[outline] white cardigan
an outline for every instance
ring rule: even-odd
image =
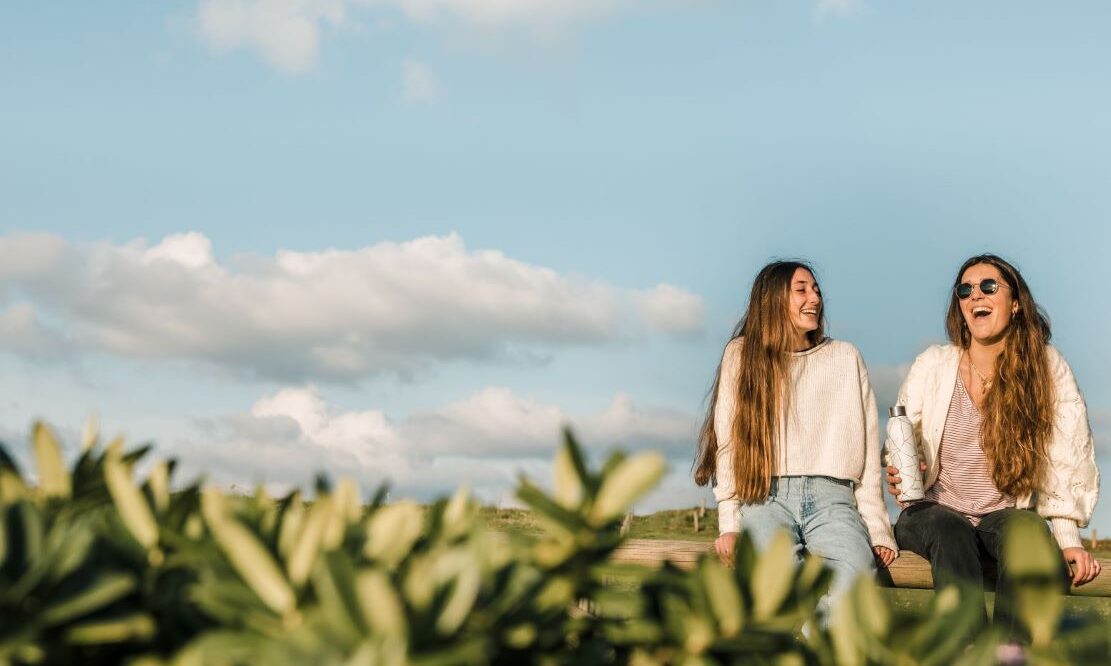
[[[823,476],[852,481],[857,505],[873,544],[898,551],[882,495],[882,472],[876,407],[866,368],[858,350],[848,342],[827,339],[811,349],[793,354],[790,366],[789,407],[780,421],[775,446],[774,476]],[[737,409],[735,393],[740,371],[740,338],[727,345],[723,357],[714,414],[714,425],[718,446],[716,459],[714,492],[719,511],[719,532],[740,532],[739,501],[735,492],[733,422]]]
[[[1055,427],[1046,448],[1049,463],[1043,487],[1034,494],[1017,498],[1018,508],[1033,508],[1042,516],[1049,519],[1054,536],[1061,548],[1081,546],[1078,526],[1087,526],[1098,498],[1099,476],[1095,461],[1094,443],[1087,417],[1086,407],[1070,368],[1056,348],[1051,345],[1047,348],[1056,396]],[[898,403],[906,407],[907,415],[915,428],[921,453],[926,464],[925,488],[930,488],[936,481],[939,473],[938,454],[962,352],[961,348],[951,345],[933,345],[917,357],[899,392]]]

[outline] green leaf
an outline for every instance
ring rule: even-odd
[[[796,584],[800,591],[808,591],[817,584],[823,573],[827,571],[824,559],[821,556],[810,553],[805,557],[797,579]]]
[[[1014,597],[1017,614],[1029,630],[1032,643],[1036,648],[1048,648],[1052,643],[1064,609],[1065,597],[1055,585],[1042,582],[1017,581],[1015,584]]]
[[[902,647],[907,654],[919,656],[922,666],[941,666],[957,662],[957,656],[964,658],[969,654],[969,643],[984,621],[982,592],[971,586],[949,585],[935,592],[928,616],[921,618],[910,640]],[[972,659],[968,664],[983,663]]]
[[[458,573],[446,604],[441,611],[436,621],[436,629],[443,635],[453,634],[463,623],[471,611],[477,598],[481,584],[481,576],[479,567],[477,563],[470,563],[466,566],[462,566]]]
[[[356,591],[355,570],[346,554],[341,551],[333,551],[322,555],[312,573],[313,588],[319,607],[324,614],[331,632],[340,634],[345,643],[355,642],[363,633],[362,627],[366,626]]]
[[[880,592],[873,579],[869,576],[859,576],[851,592],[852,599],[860,626],[866,631],[870,639],[874,641],[884,642],[887,637],[891,624],[891,610]]]
[[[321,545],[324,551],[331,551],[341,547],[346,533],[347,523],[346,518],[341,508],[336,504],[337,496],[323,493],[317,493],[317,503],[327,500],[327,511],[323,514],[325,518],[324,528]]]
[[[125,642],[148,639],[154,635],[156,628],[154,620],[148,615],[144,613],[137,613],[114,619],[91,621],[74,625],[65,632],[65,640],[72,643],[90,645]]]
[[[1060,566],[1061,554],[1049,536],[1043,520],[1035,514],[1026,515],[1017,511],[1005,527],[1004,536],[1004,557],[1013,580],[1015,605],[1018,616],[1028,628],[1034,647],[1047,648],[1052,641],[1063,610],[1064,599],[1059,593],[1056,578]]]
[[[575,509],[582,501],[585,489],[584,481],[574,459],[573,446],[573,439],[571,442],[560,448],[556,455],[554,463],[554,481],[555,499],[561,505],[569,509]]]
[[[568,426],[563,429],[563,449],[567,451],[569,458],[580,481],[584,486],[592,491],[597,490],[594,475],[591,474],[584,459],[581,446]]]
[[[32,440],[39,473],[39,485],[45,496],[69,498],[72,494],[72,480],[63,460],[59,444],[50,429],[43,422],[36,422],[33,427]]]
[[[28,497],[28,489],[18,465],[8,451],[6,446],[0,441],[0,507],[17,502]],[[4,559],[0,557],[0,563]]]
[[[396,567],[409,552],[420,537],[423,529],[423,510],[417,503],[405,501],[382,507],[373,514],[366,525],[367,539],[364,546],[364,555],[370,559],[378,560],[390,568]]]
[[[363,570],[356,575],[356,595],[362,610],[362,614],[375,633],[400,636],[406,636],[408,627],[402,602],[397,592],[384,572],[377,570]]]
[[[573,535],[586,525],[580,514],[559,504],[526,479],[522,478],[519,482],[516,494],[519,499],[535,512],[537,518],[554,531]]]
[[[706,596],[723,635],[729,637],[740,631],[744,622],[744,607],[740,592],[730,572],[716,559],[705,557],[699,563],[699,573]]]
[[[295,491],[283,500],[280,512],[277,547],[280,554],[288,560],[293,549],[298,542],[298,538],[302,531],[302,522],[305,516],[304,505],[300,498],[300,491]]]
[[[1061,552],[1051,540],[1045,530],[1044,521],[1034,513],[1027,519],[1019,514],[1005,526],[1003,561],[1007,561],[1008,571],[1011,576],[1018,578],[1030,576],[1048,578],[1057,575],[1060,566]]]
[[[44,537],[43,517],[37,507],[29,502],[25,501],[8,507],[4,518],[5,526],[9,536],[9,561],[13,560],[18,567],[30,567],[42,556]]]
[[[831,641],[834,649],[834,662],[840,666],[861,666],[866,663],[866,658],[864,646],[865,638],[857,623],[856,613],[850,600],[844,598],[832,610],[829,629]]]
[[[158,541],[158,528],[149,506],[140,489],[133,484],[130,469],[121,459],[119,443],[110,446],[104,458],[104,472],[106,484],[122,520],[127,529],[139,544],[148,550],[154,548]]]
[[[324,533],[332,516],[332,510],[331,497],[322,497],[316,501],[309,510],[306,518],[301,523],[303,527],[300,533],[292,543],[286,563],[286,568],[290,581],[297,587],[302,586],[308,578],[323,544]]]
[[[160,460],[151,467],[148,482],[156,512],[160,515],[165,514],[169,508],[170,503],[169,480],[169,465],[164,461]]]
[[[696,664],[708,666],[707,662],[692,659],[693,655],[698,655],[705,651],[711,644],[714,638],[714,629],[708,619],[695,613],[689,613],[682,616],[683,636],[683,646],[690,655],[681,663],[686,664]]]
[[[65,522],[56,521],[47,540],[56,542],[56,557],[48,575],[48,580],[56,582],[61,580],[80,567],[85,561],[95,538],[91,529],[86,528],[84,524],[72,525]]]
[[[132,575],[121,573],[109,573],[101,575],[91,584],[68,597],[52,603],[44,608],[39,615],[40,622],[46,625],[55,625],[65,623],[104,607],[127,595],[136,588],[136,583]]]
[[[223,495],[217,490],[209,488],[201,493],[201,508],[205,521],[225,556],[240,576],[267,606],[279,613],[284,614],[294,610],[296,600],[292,589],[271,555],[257,539],[244,526],[228,516]]]
[[[28,496],[28,489],[22,478],[17,474],[7,469],[0,468],[0,506],[12,504],[24,499]]]
[[[22,479],[22,475],[18,465],[13,457],[9,453],[6,445],[2,442],[0,442],[0,471],[8,471],[12,473],[17,477]]]
[[[436,592],[435,565],[432,555],[418,555],[411,559],[407,565],[403,583],[404,598],[409,602],[410,606],[420,611],[426,610],[431,603]]]
[[[91,413],[84,426],[81,439],[81,450],[84,452],[92,450],[96,445],[99,438],[99,421],[96,413]]]
[[[467,486],[463,485],[458,488],[446,505],[443,511],[441,525],[442,537],[447,540],[453,540],[469,532],[475,513],[470,501],[470,493]]]
[[[336,507],[347,524],[352,524],[357,522],[362,516],[362,507],[358,488],[355,482],[351,479],[346,477],[340,479],[333,496],[335,499]]]
[[[796,568],[795,544],[785,530],[779,530],[765,549],[759,556],[754,568],[751,582],[753,590],[754,614],[757,619],[767,619],[775,614],[791,590]]]
[[[590,515],[593,524],[602,525],[623,516],[637,499],[654,487],[666,470],[666,464],[662,455],[655,452],[644,452],[631,457],[623,461],[609,474],[604,477]]]

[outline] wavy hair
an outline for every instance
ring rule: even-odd
[[[701,427],[694,474],[697,485],[706,485],[716,478],[716,461],[719,444],[714,426],[714,417],[720,391],[732,391],[737,408],[732,425],[735,485],[737,496],[742,503],[764,502],[768,494],[774,464],[776,439],[780,417],[785,411],[790,358],[796,333],[788,312],[792,277],[799,267],[815,275],[814,270],[803,261],[775,261],[762,268],[754,279],[745,314],[734,328],[730,341],[743,339],[739,346],[739,377],[735,386],[720,386],[722,363],[718,366],[710,393],[708,409]],[[808,342],[816,344],[825,338],[824,301],[817,329],[807,333]]]
[[[946,331],[950,342],[967,350],[971,343],[971,335],[963,316],[955,290],[966,270],[975,265],[985,264],[996,267],[1018,305],[1005,334],[1004,348],[997,361],[990,388],[985,395],[982,413],[981,440],[984,452],[991,466],[993,481],[999,490],[1011,496],[1019,496],[1034,492],[1041,486],[1046,470],[1046,447],[1053,428],[1055,409],[1055,395],[1047,349],[1051,335],[1050,320],[1034,299],[1027,284],[1018,270],[1004,259],[992,254],[982,254],[970,258],[963,263],[956,275],[945,320]]]

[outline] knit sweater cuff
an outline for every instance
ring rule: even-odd
[[[1051,530],[1055,539],[1062,550],[1066,548],[1077,547],[1082,547],[1078,526],[1075,520],[1067,518],[1054,517],[1050,521]]]
[[[888,548],[898,555],[899,549],[894,537],[889,533],[878,533],[869,535],[873,546],[880,546]]]
[[[740,532],[741,530],[739,510],[740,504],[739,500],[734,499],[719,501],[718,506],[719,535],[731,532]]]

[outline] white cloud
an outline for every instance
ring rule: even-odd
[[[67,357],[70,352],[68,342],[62,333],[46,326],[39,318],[33,306],[24,302],[18,302],[0,310],[0,349],[4,349],[26,357],[47,361]]]
[[[702,335],[703,331],[704,307],[701,298],[670,284],[662,284],[636,294],[635,300],[643,321],[653,330],[680,336]]]
[[[524,33],[531,43],[554,40],[572,26],[601,19],[623,11],[656,3],[634,2],[630,0],[199,0],[195,18],[199,37],[214,51],[220,53],[241,49],[248,50],[272,67],[286,74],[295,75],[311,70],[318,60],[321,41],[328,32],[347,28],[358,29],[362,18],[372,24],[391,23],[396,17],[418,25],[477,30],[487,38],[492,33]],[[413,69],[405,65],[405,89],[423,101],[436,97],[439,87],[426,69]],[[851,14],[863,7],[863,0],[816,0],[814,15],[817,20]],[[407,92],[403,97],[408,101],[414,101]]]
[[[692,447],[695,434],[693,417],[680,412],[658,408],[646,409],[634,405],[628,396],[619,393],[605,410],[591,414],[575,416],[564,412],[556,407],[521,398],[504,388],[488,388],[466,399],[435,411],[415,414],[399,427],[416,449],[431,455],[454,454],[491,457],[523,454],[548,455],[559,440],[562,426],[570,423],[583,439],[604,447],[615,446],[627,449],[662,449],[672,453],[680,449],[684,454]]]
[[[196,361],[247,376],[302,381],[309,379],[350,380],[383,373],[408,375],[442,361],[460,359],[511,359],[569,346],[611,344],[632,334],[642,326],[660,328],[650,315],[637,316],[645,301],[638,292],[559,273],[511,259],[497,250],[468,250],[459,236],[425,237],[402,243],[385,242],[359,249],[312,252],[279,251],[273,256],[246,255],[219,262],[207,237],[192,233],[170,236],[152,247],[140,239],[123,245],[71,246],[52,236],[0,236],[0,255],[20,258],[9,265],[0,264],[0,349],[18,354],[91,351],[126,357]],[[690,314],[702,312],[699,298],[668,285],[663,301],[674,302],[689,326],[701,325]]]
[[[288,388],[259,400],[248,412],[202,422],[198,436],[171,446],[169,452],[180,456],[189,473],[206,472],[216,481],[247,486],[260,482],[283,488],[310,482],[312,473],[323,470],[333,476],[352,476],[367,490],[388,481],[398,494],[424,499],[449,493],[464,482],[485,502],[509,502],[518,474],[524,472],[546,484],[550,475],[549,462],[560,442],[562,426],[570,423],[586,449],[596,458],[612,448],[661,450],[678,461],[676,474],[685,474],[694,449],[695,417],[678,411],[634,405],[627,396],[617,395],[612,404],[597,413],[570,415],[557,407],[522,398],[503,388],[488,388],[460,402],[394,421],[378,410],[357,411],[341,409],[326,402],[315,387]]]
[[[542,34],[557,33],[570,24],[607,15],[630,3],[625,0],[200,0],[196,14],[198,36],[216,52],[244,49],[252,52],[266,63],[284,73],[296,75],[312,69],[318,59],[321,40],[327,31],[357,26],[355,14],[377,22],[398,16],[422,25],[458,25],[490,31],[519,30]]]
[[[421,62],[411,59],[406,59],[403,64],[402,81],[402,99],[409,103],[424,103],[436,101],[441,96],[441,86],[436,76],[428,66]]]
[[[347,0],[201,0],[197,13],[198,28],[202,38],[216,51],[227,51],[241,48],[251,50],[270,65],[288,74],[299,74],[312,68],[317,60],[322,27],[338,27],[346,22]]]
[[[478,27],[497,28],[523,27],[534,29],[548,29],[579,21],[599,18],[631,4],[623,0],[381,0],[377,4],[386,4],[394,6],[411,19],[420,22],[460,21]]]

